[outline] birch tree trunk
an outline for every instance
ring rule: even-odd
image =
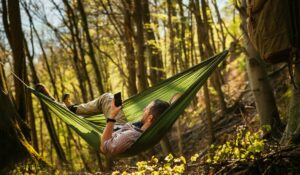
[[[247,14],[246,13],[246,4],[245,0],[243,0],[241,7],[238,7],[242,21],[241,28],[243,34],[244,44],[248,55],[247,62],[247,71],[249,79],[251,89],[254,95],[256,107],[259,115],[261,128],[265,130],[265,134],[266,138],[270,138],[272,137],[276,138],[280,138],[282,132],[283,126],[280,119],[274,96],[273,91],[269,82],[267,74],[264,66],[258,52],[254,48],[251,42],[250,42],[247,30],[246,23]],[[263,126],[270,126],[272,131],[267,131]]]

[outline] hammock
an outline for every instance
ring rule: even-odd
[[[138,121],[142,115],[144,107],[146,107],[149,103],[155,99],[160,99],[168,102],[175,93],[180,93],[183,95],[167,109],[140,137],[128,150],[118,156],[123,157],[132,156],[146,150],[147,149],[154,146],[172,126],[175,121],[181,114],[213,71],[216,69],[220,62],[224,60],[228,52],[226,50],[180,73],[175,75],[144,91],[128,99],[123,102],[123,111],[128,121],[131,122]],[[105,117],[102,115],[92,116],[84,118],[71,112],[60,104],[52,100],[46,96],[32,88],[28,87],[31,91],[33,93],[43,101],[53,113],[62,120],[85,140],[90,145],[97,150],[99,151],[100,137],[105,127],[106,121]]]

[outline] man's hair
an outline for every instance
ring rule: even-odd
[[[150,109],[150,114],[153,115],[154,119],[157,119],[170,105],[169,103],[158,99],[157,99],[153,101],[153,105]]]

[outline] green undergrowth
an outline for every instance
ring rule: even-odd
[[[152,156],[150,160],[144,161],[139,161],[133,166],[128,166],[128,165],[120,167],[116,166],[114,171],[110,174],[117,175],[173,175],[188,174],[195,171],[195,174],[202,169],[209,167],[212,173],[216,166],[220,165],[226,162],[241,161],[251,161],[260,158],[262,154],[266,147],[266,141],[261,138],[262,134],[262,129],[255,132],[251,132],[247,130],[245,126],[239,126],[236,130],[235,134],[230,138],[224,144],[218,145],[211,145],[209,150],[206,155],[201,156],[197,153],[193,155],[188,158],[183,156],[175,157],[171,154],[162,159]],[[67,168],[53,170],[47,169],[40,167],[35,161],[30,161],[22,164],[15,168],[12,174],[76,174],[81,172],[69,172]],[[93,172],[99,174],[107,174],[100,172]],[[85,174],[91,174],[86,172],[85,172]],[[269,129],[266,126],[265,129]]]
[[[137,162],[135,166],[131,167],[125,167],[125,171],[115,171],[111,173],[114,175],[147,175],[145,174],[158,175],[162,174],[165,175],[182,174],[187,173],[191,171],[190,165],[196,164],[200,166],[206,166],[220,164],[224,162],[237,161],[244,161],[253,160],[262,156],[262,152],[264,151],[265,147],[265,140],[261,138],[262,134],[261,130],[254,132],[247,131],[245,126],[239,126],[236,130],[236,134],[230,139],[223,144],[218,146],[211,145],[210,149],[206,155],[201,158],[198,153],[195,154],[188,159],[183,156],[175,157],[171,154],[167,156],[160,162],[157,158],[153,156],[150,160],[146,161],[141,161]]]
[[[261,137],[263,135],[263,131],[259,130],[256,132],[251,133],[251,132],[246,130],[246,128],[243,124],[242,126],[237,127],[236,134],[232,139],[221,145],[217,146],[211,145],[211,152],[212,153],[208,154],[206,162],[216,164],[221,163],[225,161],[242,161],[253,160],[256,158],[260,157],[262,153],[265,148],[265,144],[266,140]],[[268,129],[268,126],[264,128]]]

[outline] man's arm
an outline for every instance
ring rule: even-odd
[[[105,152],[104,146],[104,142],[112,138],[112,135],[114,126],[114,122],[109,122],[107,123],[102,135],[101,140],[100,150],[103,152]],[[113,98],[111,105],[111,110],[110,117],[108,118],[115,119],[116,116],[120,111],[122,107],[120,106],[121,107],[116,107],[114,103],[114,99]]]

